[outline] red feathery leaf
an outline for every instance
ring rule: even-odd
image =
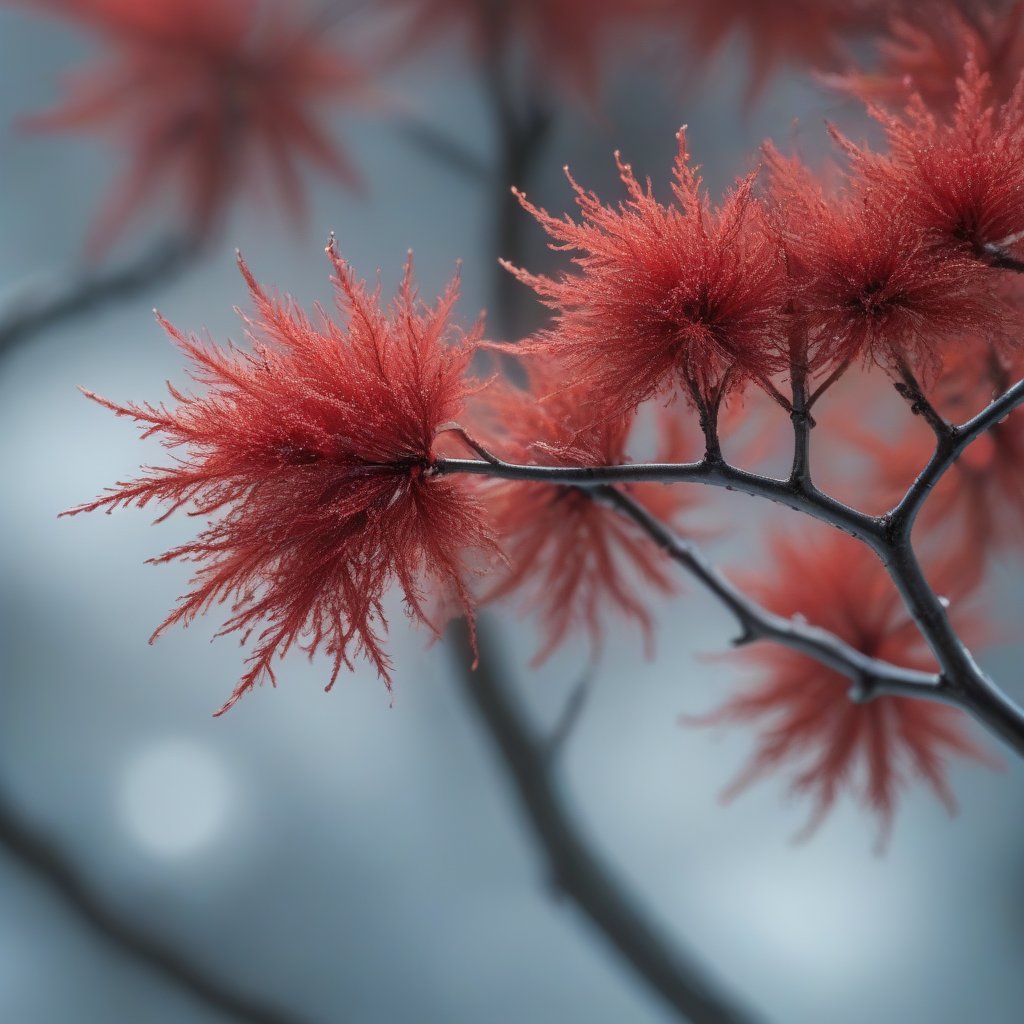
[[[865,100],[902,107],[914,93],[920,95],[929,108],[941,112],[952,111],[959,99],[957,80],[969,59],[992,80],[996,101],[1008,100],[1016,87],[1024,64],[1024,1],[992,0],[909,0],[900,4],[889,22],[888,32],[877,38],[878,66],[870,71],[852,69],[844,74],[823,77],[832,86]]]
[[[787,296],[779,246],[769,233],[759,206],[751,194],[753,176],[741,181],[718,210],[711,208],[695,170],[689,165],[684,132],[680,132],[670,206],[656,201],[649,181],[644,189],[627,163],[618,165],[629,198],[617,208],[605,206],[595,194],[584,190],[570,177],[582,219],[557,218],[519,198],[553,239],[552,248],[573,252],[577,271],[553,278],[508,268],[556,312],[555,323],[527,346],[531,352],[549,354],[588,395],[597,415],[627,415],[643,401],[683,383],[688,396],[713,405],[723,389],[738,390],[752,378],[763,379],[784,365],[788,321],[782,310]]]
[[[298,644],[311,654],[321,649],[335,660],[328,688],[355,654],[365,656],[390,686],[390,664],[383,649],[385,589],[397,582],[411,617],[438,632],[425,610],[426,592],[435,586],[452,595],[473,622],[464,550],[496,551],[479,506],[457,479],[431,475],[435,431],[460,413],[470,388],[465,375],[480,329],[464,335],[449,324],[458,281],[430,308],[421,303],[413,286],[411,258],[398,294],[387,311],[380,308],[380,286],[369,292],[336,253],[329,247],[343,326],[334,323],[320,307],[314,323],[290,299],[269,296],[238,258],[257,311],[246,323],[251,352],[205,344],[160,321],[193,363],[192,378],[207,389],[201,398],[170,387],[174,407],[99,402],[119,415],[131,417],[169,449],[184,449],[170,466],[147,469],[144,475],[67,514],[160,502],[172,510],[190,504],[196,515],[211,517],[198,537],[153,561],[184,560],[198,565],[190,590],[153,636],[176,623],[188,624],[215,604],[230,603],[232,613],[221,632],[256,636],[249,667],[222,712],[264,677],[274,680],[272,659]]]

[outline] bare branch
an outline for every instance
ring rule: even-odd
[[[883,519],[887,521],[896,539],[908,541],[916,518],[932,490],[953,465],[966,448],[1024,403],[1024,378],[994,400],[973,418],[957,426],[953,426],[939,439],[935,452],[904,497]]]
[[[186,993],[209,1009],[235,1020],[249,1024],[302,1024],[301,1018],[261,1003],[251,996],[234,989],[206,968],[174,948],[164,940],[122,917],[108,906],[73,862],[56,844],[22,819],[12,802],[0,793],[0,847],[22,865],[42,879],[62,900],[65,906],[103,939],[125,955],[157,973],[167,982]]]
[[[807,655],[852,680],[856,700],[866,700],[876,696],[898,694],[933,700],[949,701],[943,683],[939,676],[897,666],[866,656],[830,632],[805,622],[776,615],[753,600],[713,567],[695,544],[678,536],[643,507],[617,488],[606,486],[595,491],[595,497],[621,512],[639,526],[656,544],[700,582],[736,619],[742,632],[735,642],[737,646],[760,640],[769,640]]]
[[[190,240],[166,240],[157,244],[132,265],[111,271],[87,273],[43,293],[34,288],[7,302],[5,311],[0,312],[0,358],[45,329],[76,316],[137,295],[159,281],[171,279],[185,269],[199,253],[199,244]]]
[[[812,487],[796,487],[789,479],[781,480],[746,471],[723,461],[705,459],[694,463],[641,463],[606,466],[578,467],[544,466],[508,463],[489,453],[489,458],[482,461],[444,458],[435,461],[431,472],[441,475],[462,473],[585,488],[608,484],[650,482],[667,484],[684,483],[704,484],[761,497],[802,512],[866,541],[881,542],[882,532],[879,520],[849,507]]]
[[[910,403],[911,411],[914,415],[921,415],[932,429],[938,439],[942,439],[950,436],[954,428],[934,407],[924,393],[919,382],[907,364],[901,362],[898,368],[902,379],[894,385],[898,393]]]
[[[488,653],[474,672],[463,654],[469,648],[466,624],[460,620],[455,627],[462,633],[450,647],[456,659],[455,675],[467,700],[476,708],[506,766],[525,814],[549,864],[554,885],[571,899],[652,989],[683,1019],[696,1024],[751,1024],[756,1018],[721,991],[689,952],[683,950],[647,918],[611,871],[599,860],[573,819],[553,778],[546,743],[535,734],[497,667],[502,662],[484,621],[478,623],[478,645]]]

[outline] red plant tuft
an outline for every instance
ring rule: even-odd
[[[915,209],[907,197],[873,188],[860,177],[851,176],[847,192],[827,197],[799,161],[783,159],[771,146],[766,146],[774,219],[783,243],[794,284],[794,304],[809,337],[812,370],[862,359],[888,366],[916,365],[932,373],[940,362],[943,345],[967,332],[1000,335],[1008,327],[1007,310],[996,294],[997,272],[960,250],[937,246],[931,233],[918,222]]]
[[[131,154],[127,171],[113,189],[90,235],[89,248],[96,253],[107,247],[164,182],[177,179],[186,203],[190,231],[200,240],[212,233],[240,181],[270,180],[292,215],[301,219],[304,201],[295,158],[305,157],[352,187],[358,178],[344,153],[335,147],[315,121],[312,112],[318,103],[354,94],[363,88],[364,74],[319,39],[313,25],[294,21],[288,0],[61,0],[47,6],[99,33],[109,44],[98,62],[68,78],[66,102],[56,110],[25,119],[26,126],[35,130],[104,132],[118,139]]]
[[[844,74],[824,77],[830,85],[866,100],[901,107],[914,93],[919,94],[933,111],[949,112],[959,100],[956,82],[969,59],[992,79],[997,102],[1007,100],[1016,88],[1024,62],[1024,2],[1020,0],[917,0],[901,3],[889,22],[889,31],[877,38],[878,66],[870,71],[852,69]]]
[[[496,550],[477,503],[456,479],[431,475],[435,431],[460,412],[471,387],[464,376],[480,330],[463,335],[449,325],[457,282],[430,308],[421,303],[413,287],[411,259],[397,297],[387,311],[380,309],[380,286],[370,293],[334,251],[329,247],[343,326],[336,325],[320,307],[314,323],[290,299],[270,297],[238,259],[255,304],[256,319],[246,321],[252,352],[208,346],[159,321],[194,363],[193,378],[209,390],[202,398],[169,387],[176,407],[116,403],[88,395],[117,414],[132,418],[170,449],[185,450],[172,465],[155,469],[66,514],[159,502],[168,505],[160,520],[187,504],[210,520],[196,539],[152,561],[181,560],[199,564],[190,590],[153,636],[175,623],[188,624],[215,604],[230,603],[232,613],[221,633],[257,634],[246,672],[222,712],[264,677],[274,681],[272,659],[297,644],[312,654],[321,648],[335,660],[329,687],[355,654],[365,656],[390,686],[390,664],[381,644],[387,626],[381,606],[386,587],[397,581],[410,616],[437,632],[423,607],[428,586],[453,593],[472,623],[464,549]]]
[[[642,188],[629,165],[616,158],[629,198],[617,208],[605,206],[595,194],[584,190],[570,177],[582,220],[555,217],[519,197],[553,240],[553,248],[578,253],[572,258],[579,270],[553,278],[506,266],[557,313],[553,325],[530,343],[530,349],[561,361],[568,375],[587,391],[598,413],[613,416],[630,413],[642,401],[682,383],[689,398],[713,405],[725,390],[738,390],[752,379],[762,381],[784,364],[788,321],[782,310],[787,296],[779,247],[768,232],[761,209],[751,194],[753,175],[740,182],[718,209],[713,210],[688,159],[684,133],[680,132],[672,190],[675,202],[664,206],[654,198],[650,182]]]
[[[860,704],[849,699],[849,680],[805,655],[783,647],[773,646],[744,653],[745,661],[766,673],[762,681],[748,692],[735,696],[717,711],[697,720],[696,724],[757,723],[764,727],[753,757],[725,795],[728,799],[768,772],[792,765],[791,792],[812,796],[815,808],[803,835],[810,835],[844,789],[880,818],[882,841],[888,835],[900,791],[912,775],[925,780],[952,813],[956,806],[945,775],[943,759],[948,753],[992,762],[965,734],[963,713],[946,705],[888,695]],[[838,533],[822,544],[776,536],[772,542],[774,573],[745,579],[744,586],[771,611],[784,616],[805,615],[867,655],[925,671],[936,670],[927,648],[880,564],[862,546]],[[970,617],[960,616],[961,629],[971,630]],[[968,596],[960,591],[950,594],[956,601]]]
[[[900,203],[936,244],[997,265],[1000,255],[1024,253],[1024,209],[1019,198],[1024,188],[1024,80],[1002,106],[996,105],[990,78],[972,61],[959,70],[957,104],[948,118],[938,116],[916,95],[901,113],[889,114],[874,106],[870,110],[885,130],[891,152],[883,157],[845,142],[856,172],[881,196],[884,204]]]
[[[537,619],[545,636],[533,664],[541,663],[577,630],[587,633],[594,656],[598,653],[609,622],[617,615],[635,622],[642,629],[648,654],[653,645],[653,622],[649,609],[651,597],[673,593],[676,588],[662,553],[628,521],[581,489],[537,483],[499,482],[488,485],[495,525],[509,559],[510,571],[485,595],[488,601],[516,595]],[[480,411],[482,430],[504,457],[517,462],[567,466],[619,465],[627,461],[626,449],[632,423],[626,416],[608,417],[594,423],[583,413],[585,396],[580,388],[558,389],[556,372],[547,363],[543,368],[531,364],[527,391],[504,382],[485,391]],[[698,503],[692,489],[641,483],[628,491],[659,519],[678,525],[684,513]],[[677,410],[661,424],[659,461],[680,462],[698,455],[700,431],[695,423],[689,436]]]

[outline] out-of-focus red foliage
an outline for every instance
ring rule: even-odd
[[[660,0],[492,0],[389,0],[390,4],[408,13],[408,21],[403,32],[405,49],[418,47],[451,27],[465,29],[480,60],[491,65],[500,60],[502,52],[522,40],[528,50],[533,73],[542,75],[547,81],[561,83],[590,103],[596,97],[606,57],[622,44],[624,35],[645,24],[645,19],[660,7]]]
[[[102,252],[164,183],[175,182],[184,197],[191,232],[200,239],[215,230],[228,202],[243,182],[272,184],[294,218],[301,218],[305,200],[296,160],[304,157],[352,187],[358,178],[343,151],[333,143],[314,118],[317,104],[355,96],[366,87],[364,73],[323,40],[313,24],[295,16],[295,5],[283,0],[55,0],[45,6],[99,34],[108,44],[93,64],[67,77],[65,102],[54,110],[24,120],[31,130],[102,132],[126,147],[130,155],[125,175],[115,184],[89,238],[90,251]]]
[[[488,507],[509,561],[509,570],[486,595],[488,602],[514,594],[538,621],[544,638],[533,663],[539,664],[576,631],[586,631],[595,657],[610,624],[618,617],[633,621],[641,627],[649,655],[653,645],[653,621],[649,610],[652,599],[676,590],[671,567],[654,543],[616,511],[596,501],[586,490],[546,484],[498,481],[488,486]],[[575,466],[618,465],[628,461],[627,446],[633,418],[619,415],[595,421],[585,413],[585,394],[580,388],[562,387],[551,365],[530,366],[527,390],[505,382],[485,390],[478,413],[483,436],[501,457],[518,463]],[[679,527],[684,513],[698,503],[693,489],[641,483],[628,489],[630,494],[660,519]],[[689,434],[677,407],[660,421],[658,461],[683,462],[698,456],[702,441],[699,427],[693,422]]]
[[[248,669],[223,710],[265,677],[274,680],[272,660],[296,644],[311,654],[321,649],[335,660],[329,687],[355,654],[365,656],[390,686],[389,661],[383,649],[385,588],[397,582],[411,617],[437,631],[425,610],[425,593],[434,586],[454,595],[472,623],[465,554],[469,549],[497,552],[479,505],[459,480],[430,474],[436,429],[460,413],[471,387],[465,375],[480,329],[464,335],[449,323],[457,282],[431,308],[420,302],[413,286],[411,260],[396,299],[386,311],[380,308],[380,288],[369,292],[337,254],[329,247],[343,326],[332,321],[321,307],[312,321],[289,299],[269,296],[239,261],[255,304],[255,319],[246,321],[252,352],[209,346],[160,321],[193,362],[192,377],[208,390],[200,397],[169,387],[176,406],[120,404],[89,395],[118,415],[130,417],[179,455],[170,466],[154,468],[70,513],[160,502],[168,506],[161,519],[185,505],[210,520],[198,537],[153,561],[183,560],[198,565],[190,590],[154,635],[177,623],[187,624],[216,604],[230,603],[232,614],[221,631],[256,637]]]
[[[842,75],[826,76],[825,81],[862,99],[902,107],[913,93],[919,94],[931,109],[941,112],[951,111],[958,99],[956,82],[969,58],[993,80],[996,101],[1007,101],[1016,87],[1024,64],[1024,2],[1018,0],[906,0],[895,4],[888,31],[877,36],[878,63],[873,70],[852,69]]]
[[[790,63],[815,68],[836,67],[845,53],[844,41],[851,36],[877,24],[879,4],[858,0],[790,0],[784,3],[770,3],[763,0],[664,0],[666,9],[677,16],[686,30],[689,49],[697,60],[708,60],[735,32],[741,33],[748,45],[751,67],[748,88],[748,100],[756,98],[771,75],[781,64]]]
[[[718,208],[713,209],[688,158],[684,132],[680,132],[672,186],[674,201],[665,206],[654,197],[650,181],[643,188],[628,164],[618,163],[629,198],[617,207],[608,206],[570,178],[581,213],[580,222],[556,217],[520,198],[553,240],[552,248],[572,252],[577,269],[555,278],[507,267],[557,313],[552,326],[527,345],[529,350],[560,362],[568,377],[584,390],[597,415],[615,416],[628,413],[644,400],[682,385],[688,399],[714,404],[723,391],[738,390],[752,380],[764,380],[786,363],[788,320],[783,310],[788,294],[779,245],[768,229],[763,212],[752,195],[753,175],[739,182]]]
[[[753,757],[725,795],[731,797],[756,780],[776,770],[789,769],[791,792],[812,797],[815,806],[804,835],[814,830],[840,794],[846,790],[880,819],[883,841],[890,829],[899,793],[913,776],[924,780],[951,811],[956,807],[945,775],[944,758],[952,754],[989,761],[989,757],[967,737],[964,714],[946,705],[887,695],[862,704],[850,701],[848,679],[791,648],[770,645],[743,652],[744,661],[764,674],[761,681],[714,712],[695,721],[699,724],[754,723],[762,729]],[[786,616],[803,615],[867,655],[926,672],[937,670],[924,642],[878,560],[862,545],[836,532],[821,542],[777,536],[772,540],[772,570],[743,578],[743,586],[772,612]],[[953,617],[966,640],[981,627],[969,614],[961,614],[960,604],[969,594],[954,580],[943,578],[933,582],[954,600]]]

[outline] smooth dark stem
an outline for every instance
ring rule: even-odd
[[[1003,269],[1018,273],[1024,273],[1024,261],[1017,258],[1001,247],[993,244],[989,244],[984,247],[985,256],[989,265],[997,269]]]
[[[454,627],[463,633],[451,647],[456,656],[456,680],[490,732],[512,781],[523,811],[531,825],[550,868],[553,885],[576,904],[635,971],[681,1018],[696,1024],[751,1024],[756,1019],[710,980],[705,969],[644,914],[613,872],[599,860],[572,816],[554,780],[548,742],[531,727],[506,681],[500,677],[501,653],[494,650],[484,622],[478,623],[478,643],[489,653],[474,672],[461,652],[468,649],[467,626],[461,621]]]
[[[724,461],[704,458],[701,462],[678,464],[657,463],[583,467],[540,466],[508,463],[498,459],[487,460],[437,459],[432,471],[440,475],[463,473],[587,488],[608,484],[651,482],[667,484],[698,483],[759,496],[802,512],[862,539],[881,539],[881,529],[879,520],[846,505],[812,487],[796,487],[791,481],[772,478],[740,469]]]
[[[792,387],[792,411],[790,415],[794,433],[794,454],[790,478],[791,484],[803,492],[812,489],[810,461],[810,435],[812,424],[806,385],[806,367],[794,358],[791,369]]]
[[[887,520],[895,543],[908,543],[917,516],[931,492],[968,446],[999,423],[1004,418],[1024,404],[1024,378],[1007,390],[971,419],[957,426],[952,426],[939,438],[933,455],[904,497],[883,519]]]
[[[938,439],[946,438],[952,433],[954,428],[934,407],[926,396],[919,382],[907,364],[901,362],[898,368],[902,381],[895,384],[897,392],[910,403],[911,411],[914,415],[921,415],[929,425]]]
[[[161,241],[132,265],[118,269],[84,274],[44,291],[34,288],[15,298],[9,299],[0,315],[0,358],[44,330],[68,319],[138,295],[156,283],[176,277],[193,261],[200,251],[196,242],[188,240]]]
[[[231,987],[203,964],[111,909],[73,861],[51,840],[25,821],[10,801],[0,793],[0,848],[29,870],[40,877],[74,914],[105,941],[133,960],[157,973],[168,983],[189,995],[209,1010],[234,1020],[251,1024],[302,1024],[302,1018],[270,1007]]]
[[[971,712],[986,727],[1001,738],[1019,754],[1024,756],[1024,711],[1005,696],[977,664],[969,650],[954,630],[945,606],[928,581],[909,542],[891,540],[876,550],[921,633],[928,643],[941,669],[940,687],[943,698]]]

